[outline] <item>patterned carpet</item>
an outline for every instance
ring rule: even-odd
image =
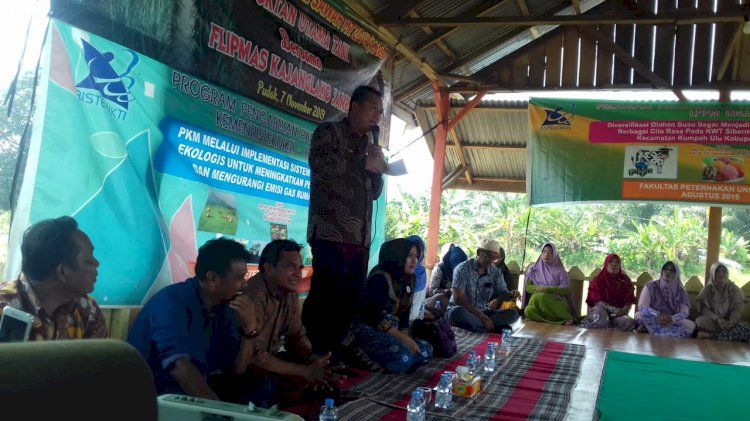
[[[447,409],[428,408],[427,419],[494,420],[528,419],[533,420],[555,420],[564,418],[570,399],[571,392],[577,380],[585,353],[585,347],[581,345],[548,342],[538,339],[514,338],[511,356],[498,361],[498,367],[492,374],[482,373],[482,393],[470,399],[453,396],[453,406]],[[474,350],[483,356],[488,342],[501,342],[501,335],[474,333],[455,328],[458,351],[452,359],[435,359],[412,374],[399,376],[371,372],[351,383],[342,394],[352,400],[339,407],[339,420],[404,420],[405,408],[414,389],[421,386],[435,387],[442,372],[465,364],[469,351]]]

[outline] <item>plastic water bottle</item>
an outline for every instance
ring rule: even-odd
[[[512,340],[511,331],[508,329],[504,329],[502,335],[502,339],[501,348],[500,350],[502,355],[506,355],[504,356],[510,355],[511,351],[512,344]]]
[[[324,400],[324,404],[321,408],[319,417],[319,421],[337,421],[337,410],[334,404],[334,400],[329,398]]]
[[[451,405],[452,397],[452,379],[450,374],[444,373],[441,377],[436,389],[435,402],[435,407],[446,409]]]
[[[423,394],[418,390],[412,391],[412,396],[410,401],[407,407],[407,421],[425,421],[425,404]]]
[[[496,352],[493,344],[488,344],[485,355],[484,372],[493,372],[495,369],[495,356]]]
[[[438,300],[435,303],[435,309],[438,311],[442,310],[441,306],[441,302],[442,301]]]
[[[473,376],[476,374],[476,367],[477,369],[475,356],[476,352],[472,351],[468,358],[467,362],[467,366],[469,370],[470,375]]]

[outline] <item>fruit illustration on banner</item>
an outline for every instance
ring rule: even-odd
[[[706,181],[725,182],[738,182],[744,179],[743,161],[741,158],[731,157],[705,157],[703,160],[703,164],[702,179]]]

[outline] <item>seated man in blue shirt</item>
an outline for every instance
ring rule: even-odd
[[[257,330],[254,308],[250,298],[238,295],[245,284],[245,276],[250,255],[243,245],[230,239],[218,238],[207,242],[199,249],[195,270],[197,276],[180,283],[165,287],[149,300],[138,315],[127,339],[145,358],[153,373],[158,394],[176,393],[217,400],[222,397],[217,386],[210,385],[209,376],[220,373],[234,374],[239,366],[246,366],[240,349],[250,349]]]
[[[476,332],[500,333],[503,328],[507,328],[519,318],[518,312],[512,309],[504,310],[500,309],[501,303],[506,300],[516,300],[519,296],[518,291],[509,292],[501,271],[491,263],[499,259],[500,253],[499,243],[494,240],[488,239],[483,241],[477,251],[477,256],[460,264],[455,268],[451,288],[452,293],[447,315],[451,323],[457,327]]]

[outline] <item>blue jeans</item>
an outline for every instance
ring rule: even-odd
[[[398,339],[386,333],[366,325],[360,325],[357,330],[357,340],[361,349],[366,355],[370,359],[378,365],[389,372],[399,374],[413,371],[419,366],[431,360],[433,356],[432,346],[427,342],[421,339],[411,338],[416,342],[420,349],[419,353],[415,355],[411,354],[407,347]]]
[[[463,307],[459,306],[453,306],[448,309],[447,316],[450,322],[457,327],[474,332],[486,332],[485,326],[479,318]],[[493,321],[494,326],[493,333],[501,333],[503,328],[506,328],[520,318],[518,312],[514,310],[488,310],[481,312],[486,315]]]

